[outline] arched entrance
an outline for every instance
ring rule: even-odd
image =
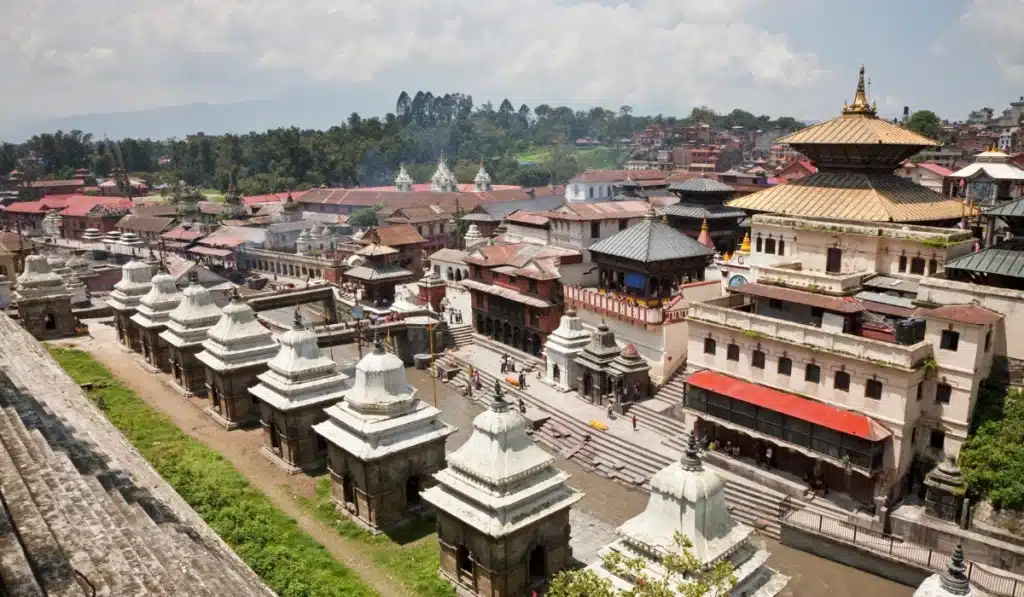
[[[455,279],[456,281],[460,281],[463,279],[462,272],[461,270],[457,269],[455,271]]]
[[[547,574],[546,549],[542,546],[538,545],[532,549],[529,555],[528,568],[528,574],[532,585],[535,582],[546,580]]]
[[[537,334],[533,334],[532,338],[533,352],[534,356],[541,356],[542,347],[541,340]]]
[[[554,382],[560,382],[560,369],[558,365],[555,363],[552,367],[552,377]]]
[[[446,279],[449,280],[453,280],[454,278],[454,271],[452,267],[448,266],[446,270]]]
[[[512,346],[518,349],[521,348],[521,332],[519,327],[514,327],[512,337]]]
[[[421,501],[420,493],[421,489],[420,481],[419,477],[414,475],[408,478],[406,482],[406,498],[407,506],[411,507],[419,505]]]

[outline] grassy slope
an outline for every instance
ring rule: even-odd
[[[88,397],[99,403],[110,420],[176,490],[266,583],[282,597],[309,597],[316,596],[359,597],[377,595],[356,574],[338,562],[320,545],[298,528],[296,523],[273,506],[266,496],[252,487],[245,478],[218,454],[185,434],[163,415],[150,407],[89,355],[81,351],[51,347],[49,351],[78,384],[93,383]]]
[[[583,168],[600,169],[609,169],[618,167],[617,159],[618,151],[612,148],[604,147],[569,149]],[[550,149],[545,147],[539,147],[514,155],[516,159],[522,162],[530,162],[540,164],[546,163],[550,157]]]

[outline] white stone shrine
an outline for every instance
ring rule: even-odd
[[[168,346],[169,358],[173,379],[181,391],[187,395],[206,395],[206,374],[204,365],[196,359],[196,355],[201,351],[208,332],[221,318],[221,310],[214,302],[209,290],[199,285],[194,272],[190,274],[191,284],[182,292],[182,299],[176,307],[169,312],[166,328],[159,336]]]
[[[131,260],[122,267],[122,279],[115,284],[112,291],[108,297],[107,302],[113,311],[115,326],[119,341],[123,346],[136,352],[142,352],[142,339],[136,328],[131,322],[131,317],[136,313],[142,299],[151,289],[153,276],[151,266],[139,260]]]
[[[582,320],[578,316],[574,309],[570,308],[562,316],[558,327],[549,335],[545,344],[545,350],[547,367],[546,380],[556,388],[562,391],[570,391],[575,389],[575,385],[582,372],[580,366],[574,361],[589,343],[592,335],[584,329]]]
[[[616,575],[605,567],[604,558],[609,552],[618,552],[628,559],[639,558],[647,561],[646,573],[652,578],[663,578],[666,573],[663,564],[665,555],[680,552],[675,540],[676,532],[692,541],[691,554],[703,564],[709,566],[723,560],[731,561],[737,581],[729,594],[735,597],[775,597],[785,586],[790,579],[765,565],[769,552],[751,541],[753,529],[733,520],[726,504],[726,480],[716,472],[705,468],[699,457],[696,439],[691,435],[688,446],[681,459],[658,472],[650,481],[651,493],[646,510],[617,528],[618,539],[598,552],[601,561],[591,565],[589,569],[610,580],[619,590],[629,590],[633,586],[631,581]]]
[[[941,573],[932,575],[925,579],[915,592],[913,597],[979,597],[986,594],[974,588],[968,579],[962,545],[958,543],[953,550],[947,569]]]

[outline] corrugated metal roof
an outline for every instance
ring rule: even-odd
[[[734,192],[734,189],[728,185],[708,177],[699,177],[671,184],[667,189],[671,191],[690,192],[700,193],[704,192],[719,193]]]
[[[1002,205],[990,208],[984,211],[984,214],[988,216],[1009,217],[1024,217],[1024,198],[1006,203]]]
[[[778,139],[778,143],[795,145],[806,144],[841,144],[902,145],[926,147],[938,146],[938,142],[885,120],[863,114],[845,114],[838,117],[806,128]]]
[[[1024,241],[1018,239],[968,254],[946,263],[945,270],[961,270],[1012,277],[1024,278]]]
[[[1002,314],[974,304],[962,304],[958,305],[945,305],[932,309],[918,312],[926,318],[935,318],[950,321],[975,325],[993,325],[1003,318]]]
[[[995,180],[1007,180],[1020,182],[1024,180],[1024,170],[1014,164],[1006,163],[997,163],[975,162],[948,175],[953,178],[974,178],[984,175]]]
[[[677,203],[668,206],[662,211],[663,215],[694,219],[723,219],[742,218],[746,217],[746,212],[741,210],[723,206],[713,205],[697,205],[686,203]]]
[[[652,217],[647,217],[643,221],[598,242],[588,247],[591,252],[604,254],[646,263],[669,260],[714,255],[715,251],[703,245],[692,238]]]
[[[726,205],[739,209],[796,216],[879,222],[922,222],[963,218],[968,210],[964,203],[891,174],[879,174],[819,172],[796,181],[767,189],[729,201]]]
[[[535,297],[530,296],[513,289],[492,284],[486,284],[470,279],[462,281],[463,285],[471,289],[501,297],[531,306],[539,308],[551,307],[551,303]]]
[[[386,280],[409,277],[410,278],[415,277],[414,273],[406,269],[398,267],[392,267],[375,269],[370,267],[362,266],[358,266],[349,269],[343,272],[343,276],[369,281]]]

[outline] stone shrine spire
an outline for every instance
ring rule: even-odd
[[[962,543],[957,543],[951,555],[949,565],[942,573],[933,575],[925,579],[915,592],[913,597],[957,597],[972,596],[979,592],[975,591],[967,576]]]
[[[453,172],[449,169],[443,154],[439,158],[437,168],[430,180],[430,190],[437,192],[458,192],[458,183]]]
[[[488,192],[492,190],[492,180],[485,168],[483,160],[481,158],[478,172],[474,180],[474,192]]]
[[[407,171],[403,162],[400,166],[400,169],[394,181],[397,190],[403,192],[407,192],[411,191],[414,183],[414,181]]]

